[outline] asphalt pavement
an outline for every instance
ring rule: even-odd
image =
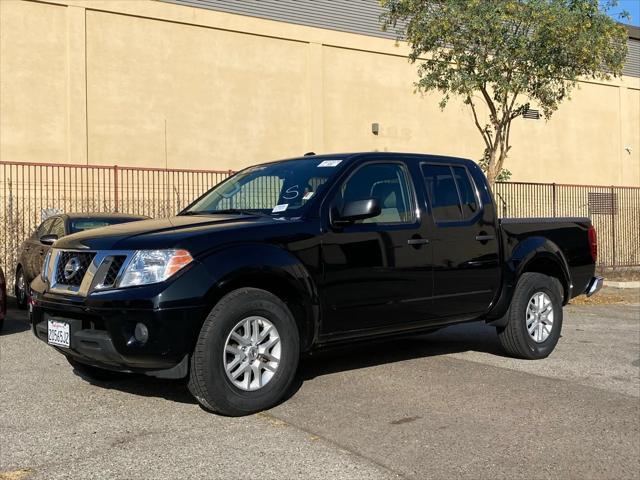
[[[135,376],[119,382],[93,384],[75,373],[62,356],[32,336],[23,313],[11,308],[0,342],[0,478],[22,479],[89,478],[217,478],[232,479],[425,478],[522,479],[553,478],[638,479],[640,470],[640,305],[567,306],[562,339],[550,358],[540,361],[514,360],[503,355],[494,330],[480,323],[454,326],[426,336],[418,336],[324,352],[305,360],[292,397],[272,410],[244,418],[224,418],[201,410],[181,382]]]

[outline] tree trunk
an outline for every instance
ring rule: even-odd
[[[496,161],[498,145],[494,145],[493,148],[486,150],[485,156],[487,168],[485,173],[488,181],[491,186],[494,184],[499,173],[499,170],[496,169]]]
[[[505,142],[495,141],[493,145],[485,150],[486,172],[485,172],[487,179],[491,186],[498,180],[503,170],[503,166],[508,154],[510,147]]]

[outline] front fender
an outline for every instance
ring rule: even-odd
[[[304,308],[305,318],[305,325],[301,325],[303,337],[303,349],[309,346],[317,336],[319,330],[320,314],[317,290],[312,276],[299,259],[289,252],[275,245],[253,244],[242,244],[224,248],[210,254],[201,261],[214,279],[206,297],[207,304],[212,308],[222,296],[234,289],[249,286],[266,289],[295,302]]]

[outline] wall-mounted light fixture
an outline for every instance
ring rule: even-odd
[[[374,135],[378,135],[379,133],[379,124],[377,123],[372,123],[372,132]]]

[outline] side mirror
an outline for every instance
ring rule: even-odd
[[[48,235],[44,235],[39,239],[42,244],[50,246],[57,240],[58,240],[58,235],[52,234],[46,234]]]
[[[374,198],[368,198],[370,199],[358,200],[345,203],[338,217],[332,222],[336,225],[343,225],[352,223],[359,220],[376,217],[381,214],[381,209],[379,201]]]

